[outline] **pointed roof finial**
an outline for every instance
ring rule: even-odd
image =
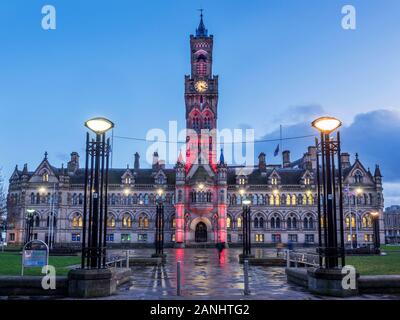
[[[200,22],[198,28],[196,30],[196,36],[199,37],[207,37],[208,35],[208,30],[207,30],[203,21],[203,9],[201,8],[202,9],[197,9],[201,12],[200,17]]]
[[[358,160],[359,156],[357,152],[355,155],[356,156],[356,160]]]
[[[48,158],[48,152],[46,151],[44,155],[44,160],[47,160]]]
[[[221,148],[220,160],[220,164],[224,164],[225,163],[224,160],[223,148]]]

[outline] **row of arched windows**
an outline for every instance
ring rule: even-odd
[[[226,223],[227,229],[235,228],[239,229],[242,228],[243,220],[242,216],[238,216],[235,221],[234,221],[230,215],[228,215]],[[283,222],[282,218],[278,215],[273,215],[270,219],[270,229],[279,229],[283,228]],[[290,215],[286,220],[286,229],[297,229],[300,227],[298,223],[298,218],[294,215]],[[267,227],[267,224],[262,216],[256,216],[252,221],[252,225],[254,229],[262,229]],[[315,222],[313,216],[310,214],[304,217],[303,222],[303,226],[302,224],[303,229],[315,229]]]
[[[307,205],[314,205],[316,200],[316,196],[311,193],[303,194],[285,194],[276,193],[272,194],[251,194],[248,196],[252,202],[252,205],[264,205],[277,206],[284,205],[288,206]],[[233,194],[228,194],[228,203],[231,205],[241,205],[246,196],[239,195]]]
[[[56,203],[60,202],[61,198],[61,196],[57,196],[57,194],[53,194],[49,193],[45,194],[35,193],[32,192],[30,196],[30,204],[45,204]]]
[[[136,221],[134,221],[130,213],[126,213],[121,216],[120,222],[120,226],[123,228],[132,228],[135,222],[136,228],[147,229],[150,227],[150,219],[148,215],[144,213],[140,214]],[[83,219],[82,214],[78,213],[74,213],[71,218],[71,226],[74,228],[81,228],[83,225]],[[115,217],[112,213],[109,213],[107,220],[107,228],[113,228],[117,227],[117,221]],[[171,215],[168,222],[170,228],[175,228],[176,224],[175,215]]]
[[[203,203],[207,202],[208,203],[212,202],[212,192],[210,191],[191,191],[190,194],[190,198],[192,203]]]

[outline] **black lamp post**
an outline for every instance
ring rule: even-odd
[[[313,121],[312,126],[319,130],[321,134],[320,141],[316,138],[317,156],[318,213],[319,225],[319,246],[318,251],[320,255],[320,267],[328,269],[334,269],[339,267],[339,256],[341,259],[341,266],[345,265],[344,237],[343,224],[343,206],[342,183],[342,177],[340,139],[340,132],[337,133],[336,139],[332,139],[330,135],[334,131],[341,126],[341,122],[337,119],[330,117],[323,117]],[[338,168],[335,167],[335,153],[337,156]],[[320,157],[321,158],[322,178],[320,172]],[[339,234],[340,239],[338,239],[338,228]]]
[[[27,211],[25,225],[25,244],[32,240],[33,238],[34,217],[35,210],[31,209],[28,209]]]
[[[243,224],[242,229],[243,233],[242,238],[243,236],[243,258],[247,257],[251,255],[251,214],[250,203],[251,203],[249,199],[245,198],[242,202],[243,206],[243,214],[242,212],[243,220]]]
[[[104,118],[94,118],[85,123],[86,127],[96,134],[96,138],[91,140],[88,132],[86,136],[86,156],[85,179],[84,202],[83,232],[82,241],[82,256],[81,267],[89,269],[98,269],[105,268],[106,256],[107,213],[108,174],[110,147],[110,140],[105,137],[106,132],[115,126],[112,122]]]
[[[379,212],[373,212],[371,214],[373,221],[374,239],[374,246],[375,252],[378,252],[380,248],[380,244],[379,225],[379,216],[380,216]]]
[[[164,207],[162,194],[163,194],[162,190],[159,190],[158,193],[159,196],[157,200],[156,209],[156,217],[155,224],[156,228],[155,241],[155,252],[156,250],[155,256],[163,256],[164,252]]]

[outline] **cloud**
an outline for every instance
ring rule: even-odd
[[[361,162],[368,168],[369,166],[373,172],[375,164],[379,164],[384,178],[384,182],[400,182],[400,172],[399,168],[400,150],[400,112],[393,110],[382,109],[356,115],[352,123],[341,128],[342,148],[342,152],[348,152],[352,155],[354,161],[354,154],[358,152]],[[298,122],[283,127],[283,137],[294,137],[315,134],[315,130],[310,127],[311,121],[317,117],[325,114],[323,108],[316,106],[300,106],[297,111],[294,106],[286,110],[288,119],[293,122],[297,116]],[[314,144],[314,137],[300,139],[283,141],[283,149],[287,149],[291,151],[292,160],[300,158],[306,151],[307,147]],[[281,163],[281,156],[274,158],[273,153],[279,141],[261,143],[255,144],[256,155],[263,150],[267,155],[267,161],[270,163]],[[270,139],[279,139],[279,128],[265,135],[259,140]],[[400,187],[398,192],[390,196],[397,197],[400,201]]]

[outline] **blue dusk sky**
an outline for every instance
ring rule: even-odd
[[[70,152],[77,151],[83,155],[85,129],[82,124],[86,119],[102,114],[117,123],[113,135],[143,138],[152,127],[167,130],[169,121],[177,121],[180,130],[185,126],[184,75],[190,72],[189,35],[194,33],[199,21],[198,8],[203,7],[206,27],[214,37],[214,73],[219,75],[220,92],[218,122],[219,128],[254,128],[257,139],[279,139],[279,125],[283,126],[283,137],[303,136],[315,133],[308,124],[316,117],[327,114],[339,117],[344,123],[342,130],[343,149],[354,155],[357,151],[362,162],[373,171],[376,163],[380,164],[385,184],[385,205],[400,203],[400,172],[398,164],[400,157],[400,23],[399,19],[400,1],[396,0],[239,0],[45,0],[1,0],[0,5],[0,166],[5,179],[9,178],[16,164],[21,168],[26,162],[33,171],[48,151],[50,163],[56,166],[68,163]],[[149,143],[114,138],[113,167],[133,166],[133,155],[137,150],[142,156],[142,166],[148,166],[144,159]],[[349,3],[356,8],[357,30],[344,30],[341,25],[342,7]],[[313,138],[283,141],[283,148],[292,150],[292,160],[301,157],[307,146],[313,144]],[[48,3],[56,8],[56,30],[42,30],[42,7]],[[280,163],[273,155],[277,142],[256,144],[256,152],[265,151],[268,163]]]

